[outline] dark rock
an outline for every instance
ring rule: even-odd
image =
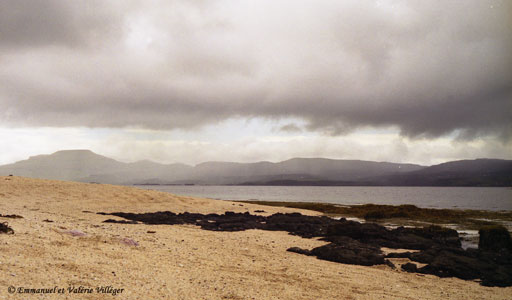
[[[54,221],[49,219],[45,219],[45,220],[42,221],[44,222],[53,223]]]
[[[479,249],[484,250],[499,251],[502,249],[507,249],[512,250],[512,240],[510,234],[506,228],[499,225],[493,226],[485,226],[479,230]]]
[[[286,231],[294,235],[308,238],[325,236],[328,226],[335,223],[337,221],[327,217],[323,217],[305,216],[298,213],[294,213],[286,214],[279,213],[266,217],[265,224],[263,229],[275,231]]]
[[[403,252],[401,253],[390,253],[386,255],[386,258],[410,258],[410,255],[414,252]]]
[[[310,250],[304,249],[297,247],[290,247],[292,248],[288,248],[287,251],[296,253],[306,255],[312,255]]]
[[[330,241],[332,236],[347,236],[365,243],[393,248],[401,248],[422,250],[427,249],[436,245],[442,245],[460,247],[460,240],[457,231],[436,226],[430,226],[422,228],[408,228],[400,227],[393,230],[389,230],[380,225],[372,223],[366,223],[362,224],[358,222],[352,221],[340,220],[339,223],[333,224],[328,227],[326,240]]]
[[[396,269],[396,267],[390,260],[386,259],[385,260],[385,264],[392,268],[392,269]]]
[[[111,223],[128,224],[138,224],[138,222],[136,221],[120,220],[108,219],[102,222],[105,223]]]
[[[411,260],[427,264],[427,265],[417,270],[418,273],[430,274],[442,277],[455,277],[467,280],[481,279],[483,285],[492,286],[512,286],[512,257],[511,253],[507,251],[497,252],[486,252],[474,250],[466,251],[460,248],[434,247],[417,253],[411,253],[409,257]]]
[[[414,273],[418,272],[418,269],[416,264],[412,263],[406,263],[401,266],[401,269],[405,271],[410,273]]]
[[[1,223],[0,224],[0,233],[10,234],[14,234],[14,232],[12,228],[8,226],[9,225],[5,222]]]
[[[396,238],[393,241],[398,243],[402,248],[409,249],[425,250],[437,245],[452,247],[460,247],[461,245],[459,236],[457,231],[455,230],[433,225],[421,228],[409,228],[399,227],[392,231],[392,235]],[[397,248],[392,245],[389,245],[393,248]]]
[[[312,255],[316,256],[320,259],[336,262],[368,266],[385,263],[384,256],[379,248],[367,244],[361,243],[349,237],[338,237],[336,243],[332,243],[312,249],[311,251]]]
[[[455,277],[467,280],[473,280],[481,277],[481,269],[485,268],[486,264],[479,261],[478,259],[467,256],[462,253],[456,253],[447,249],[433,249],[426,250],[426,252],[430,252],[428,256],[424,255],[420,262],[429,264],[419,269],[420,273],[432,274],[441,277]],[[411,259],[417,261],[415,254],[411,255]],[[422,254],[419,252],[418,256]]]
[[[386,228],[380,225],[373,223],[366,223],[362,224],[358,222],[352,221],[348,221],[343,219],[339,222],[331,225],[327,228],[327,236],[346,236],[358,240],[385,239],[389,237],[390,233]]]
[[[227,212],[222,215],[216,214],[174,213],[165,211],[161,212],[139,214],[129,213],[98,213],[104,215],[112,215],[124,218],[131,221],[108,220],[104,222],[135,224],[139,222],[146,224],[191,224],[199,226],[204,230],[223,231],[239,231],[253,229],[276,231],[286,231],[291,234],[307,238],[318,237],[331,243],[310,250],[293,247],[287,251],[308,255],[312,255],[324,260],[343,263],[363,265],[393,264],[384,258],[398,257],[405,258],[427,265],[419,268],[413,263],[401,265],[406,272],[416,272],[444,277],[455,277],[468,280],[481,279],[483,285],[494,286],[512,286],[512,253],[510,246],[510,235],[501,228],[481,229],[480,249],[462,250],[459,236],[455,230],[434,226],[419,228],[408,228],[400,227],[390,231],[379,224],[367,223],[363,224],[345,219],[337,220],[327,217],[307,216],[296,213],[283,214],[279,213],[268,216],[252,215],[248,213]],[[417,252],[393,253],[384,256],[380,249],[382,247],[421,250]]]

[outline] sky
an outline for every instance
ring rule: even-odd
[[[319,157],[417,163],[427,165],[453,160],[486,157],[512,159],[512,0],[402,1],[253,0],[228,1],[219,0],[125,1],[5,0],[0,3],[0,165],[64,149],[86,149],[126,162],[148,159],[156,162],[197,164],[206,161],[280,161],[295,157]]]

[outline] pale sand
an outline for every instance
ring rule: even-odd
[[[17,177],[0,177],[0,214],[20,214],[24,219],[0,218],[0,222],[7,221],[15,231],[14,235],[0,234],[0,299],[263,299],[512,299],[512,288],[496,288],[482,287],[477,283],[450,278],[446,279],[407,273],[384,266],[366,267],[334,263],[286,251],[288,247],[296,246],[309,249],[324,243],[313,239],[305,239],[280,232],[253,230],[238,232],[215,232],[202,230],[195,226],[156,226],[101,223],[110,216],[93,214],[100,211],[147,212],[167,210],[177,212],[222,213],[226,211],[249,212],[254,213],[254,209],[262,209],[269,213],[299,211],[290,209],[233,203],[224,201],[175,196],[170,194],[127,187],[30,179]],[[8,294],[8,286],[35,288],[66,288],[71,285],[93,288],[108,285],[125,290],[117,296],[101,294],[62,294],[32,295]],[[68,230],[80,230],[88,235],[76,238],[64,232]],[[140,246],[125,245],[120,240],[126,237],[135,240]],[[48,218],[54,223],[42,222]],[[84,209],[95,213],[83,213]],[[154,229],[154,234],[146,233]],[[315,212],[300,211],[311,214]]]

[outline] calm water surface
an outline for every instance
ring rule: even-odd
[[[404,204],[413,204],[419,207],[428,208],[449,208],[491,210],[512,210],[512,188],[453,187],[330,187],[288,186],[136,186],[145,189],[152,189],[179,195],[201,197],[226,200],[254,200],[308,202],[318,202],[344,204],[364,204],[368,203],[397,205]]]

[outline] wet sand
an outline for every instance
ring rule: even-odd
[[[0,299],[242,299],[510,299],[512,288],[488,288],[473,282],[450,278],[441,279],[434,276],[407,273],[385,266],[365,267],[335,263],[285,251],[290,247],[313,248],[326,243],[313,239],[305,239],[282,232],[251,230],[236,232],[211,232],[189,225],[158,225],[101,223],[108,217],[94,213],[119,211],[139,213],[170,210],[174,212],[221,213],[228,211],[255,213],[255,210],[264,210],[266,214],[297,211],[306,214],[314,215],[318,213],[296,209],[243,204],[224,201],[176,196],[165,193],[118,186],[30,179],[18,177],[0,177],[0,215],[21,214],[22,219],[0,218],[0,222],[8,222],[15,234],[0,234]],[[61,294],[55,293],[31,295],[8,292],[8,286],[30,288],[61,288],[66,290]],[[70,293],[67,288],[75,286],[80,293]],[[95,289],[111,285],[104,294]],[[84,236],[72,236],[71,230],[84,233]],[[116,297],[107,291],[119,290]],[[135,241],[139,246],[133,245],[128,241]]]

